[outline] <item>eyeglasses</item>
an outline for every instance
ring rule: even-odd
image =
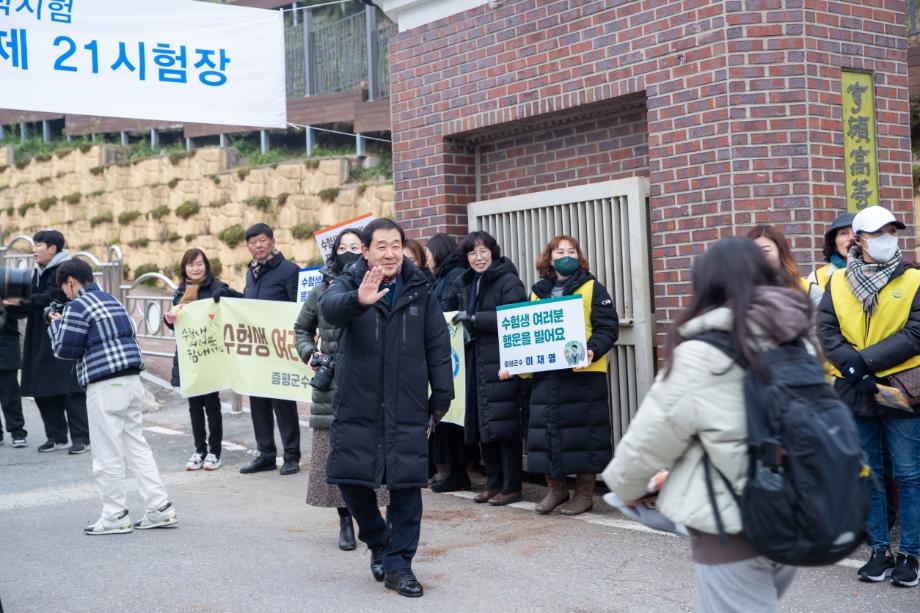
[[[475,250],[468,252],[467,256],[469,260],[478,259],[486,259],[491,256],[491,251],[486,249],[475,249]]]

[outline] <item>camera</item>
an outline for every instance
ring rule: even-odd
[[[46,322],[50,322],[50,315],[53,313],[62,314],[64,309],[64,304],[58,301],[54,300],[48,306],[44,308],[43,313]]]
[[[31,277],[32,273],[30,268],[18,268],[0,267],[0,300],[14,299],[27,300],[31,295]],[[0,304],[0,325],[6,322],[6,309]]]
[[[334,356],[326,354],[317,354],[315,352],[310,361],[310,366],[317,369],[315,374],[310,383],[316,391],[329,391],[332,384],[334,372]]]

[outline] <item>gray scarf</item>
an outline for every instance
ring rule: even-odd
[[[849,286],[854,295],[861,304],[864,312],[870,315],[874,314],[878,305],[878,294],[890,281],[901,262],[902,256],[900,249],[886,262],[875,264],[866,263],[858,246],[854,246],[849,249],[846,272],[846,278]]]

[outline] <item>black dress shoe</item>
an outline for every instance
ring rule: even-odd
[[[281,475],[289,475],[298,473],[300,470],[299,461],[291,460],[286,460],[283,464],[279,471]]]
[[[412,598],[423,596],[423,588],[415,576],[411,569],[400,569],[386,574],[385,579],[385,588],[396,590],[400,595]]]
[[[276,469],[276,459],[262,456],[257,457],[249,464],[240,469],[240,474],[250,474],[260,472],[268,471]]]
[[[472,484],[464,467],[463,472],[458,474],[453,472],[443,480],[431,486],[431,491],[437,493],[442,493],[458,491],[465,491],[470,490]]]
[[[341,550],[346,551],[350,551],[356,549],[356,542],[352,519],[351,515],[348,515],[340,517],[340,531],[338,545]]]
[[[384,580],[385,574],[383,562],[384,552],[383,548],[371,549],[371,559],[370,566],[372,574],[375,580],[379,582]]]

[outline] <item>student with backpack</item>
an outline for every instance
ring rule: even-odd
[[[846,268],[832,272],[818,315],[818,338],[831,365],[835,389],[852,410],[874,479],[870,483],[871,497],[868,520],[868,540],[871,551],[869,561],[856,572],[862,581],[882,582],[889,577],[894,586],[911,587],[918,585],[918,557],[920,550],[920,399],[920,271],[903,264],[896,233],[906,227],[889,211],[876,205],[862,210],[851,220],[856,242],[849,250]],[[901,537],[898,554],[892,557],[884,482],[884,464],[886,452],[898,490]],[[896,388],[904,403],[892,402],[891,388]],[[887,453],[883,442],[887,438]]]
[[[802,528],[799,515],[784,516],[778,512],[810,508],[801,484],[791,482],[791,472],[810,479],[808,486],[826,503],[825,493],[814,481],[854,485],[859,469],[859,446],[850,415],[823,380],[823,369],[805,340],[811,321],[809,298],[798,288],[790,288],[784,272],[773,268],[753,241],[739,237],[720,240],[695,260],[692,270],[693,299],[668,336],[665,363],[603,475],[608,487],[627,504],[641,504],[650,480],[662,469],[670,471],[659,493],[657,507],[665,517],[688,528],[700,610],[710,612],[774,611],[796,572],[794,564],[825,563],[829,551],[836,560],[858,546],[863,515],[839,504],[845,519],[826,513],[821,522],[830,532],[819,536]],[[750,390],[763,398],[778,399],[778,390],[760,386],[760,380],[782,381],[794,386],[802,384],[817,391],[816,408],[784,405],[784,414],[805,418],[798,433],[811,443],[836,434],[835,447],[846,451],[844,458],[829,454],[830,463],[821,461],[832,446],[813,444],[809,456],[815,463],[804,470],[784,471],[802,449],[782,450],[794,444],[766,425],[777,416],[760,403],[751,404]],[[854,497],[853,491],[829,492],[841,499]],[[783,363],[793,364],[792,371],[780,372]],[[847,542],[836,549],[825,541]],[[792,423],[782,423],[783,429],[794,430]],[[809,420],[821,411],[823,419]],[[851,503],[859,508],[859,495]]]

